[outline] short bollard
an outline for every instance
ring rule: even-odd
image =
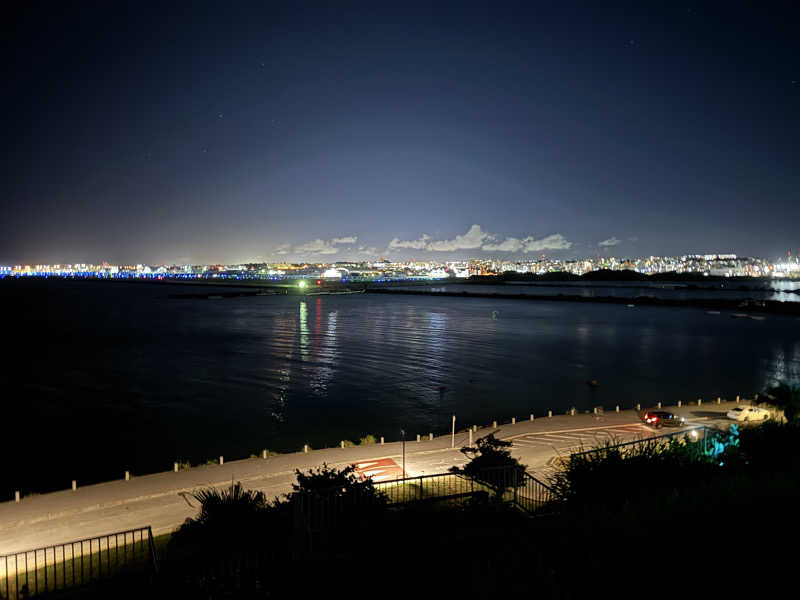
[[[223,456],[220,456],[219,459],[219,464],[222,465],[224,464],[224,460]]]
[[[345,446],[345,442],[343,440],[340,442],[340,446],[343,450]]]
[[[473,425],[473,431],[476,432],[477,432],[477,425]]]
[[[15,491],[15,502],[18,503],[20,502],[20,493],[19,491]]]
[[[125,480],[128,481],[130,480],[130,475],[129,471],[125,471]]]
[[[471,448],[473,441],[473,432],[471,428],[468,433],[469,433],[469,439],[468,446],[470,446]]]
[[[180,463],[176,462],[174,464],[174,472],[178,472],[179,468],[179,464]]]
[[[551,418],[552,416],[552,410],[548,410],[548,418]]]
[[[657,406],[660,410],[662,408],[662,404],[660,400],[657,404]]]
[[[511,423],[513,426],[516,422],[516,418],[514,417],[513,418],[512,416]]]
[[[741,402],[740,401],[740,397],[741,396],[737,395],[735,401],[737,403]]]
[[[306,453],[308,453],[309,448],[308,445],[309,444],[304,444],[303,452]]]
[[[72,490],[75,491],[76,491],[77,487],[77,483],[76,480],[72,480]]]
[[[492,427],[495,428],[497,428],[497,421],[493,421]]]
[[[417,434],[417,442],[420,442],[421,441],[421,437],[420,434]]]
[[[534,421],[534,415],[532,412],[530,415],[530,421]]]
[[[642,404],[638,403],[636,405],[636,410],[639,411],[641,410],[641,405]]]
[[[718,397],[717,399],[717,403],[718,405],[721,404],[721,397]]]
[[[596,416],[598,413],[598,408],[596,407],[593,408],[593,412]]]
[[[615,407],[615,412],[618,413],[620,412],[620,407],[621,406],[617,405]]]
[[[262,451],[262,458],[265,459],[267,458],[267,450],[265,449],[263,450]]]
[[[384,445],[384,438],[382,435],[380,438],[380,444],[383,445]]]
[[[678,400],[677,402],[677,406],[679,409],[682,405],[681,400]]]
[[[434,436],[433,437],[433,433],[429,433],[429,441],[432,441]]]
[[[576,409],[573,406],[569,411],[570,416],[574,416],[575,414]]]
[[[697,403],[698,406],[701,406],[702,404],[702,399],[700,398],[698,398]]]

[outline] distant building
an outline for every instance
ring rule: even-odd
[[[349,270],[345,268],[331,268],[326,270],[322,274],[322,278],[327,279],[341,279],[346,278],[349,274]]]

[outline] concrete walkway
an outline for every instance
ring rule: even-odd
[[[367,460],[392,458],[401,463],[402,442],[391,443],[308,451],[271,457],[240,460],[170,472],[158,473],[67,490],[0,503],[0,555],[136,527],[151,525],[156,535],[174,530],[188,517],[197,515],[197,504],[179,494],[201,488],[226,486],[239,480],[248,488],[260,490],[272,497],[289,492],[295,479],[295,468],[304,471],[324,464],[340,467]],[[502,439],[520,440],[512,448],[513,453],[536,474],[545,477],[544,470],[559,450],[546,444],[524,443],[544,439],[567,440],[582,432],[619,432],[625,439],[648,434],[634,410],[625,410],[601,415],[586,414],[545,416],[478,429],[472,440],[493,432]],[[468,431],[456,432],[454,448],[449,435],[429,439],[405,441],[406,469],[408,476],[444,472],[451,466],[464,464],[467,458],[458,450],[469,442]],[[694,422],[721,419],[734,402],[668,409],[682,414]]]

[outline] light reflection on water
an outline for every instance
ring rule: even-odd
[[[371,433],[395,440],[403,427],[411,434],[448,431],[451,414],[456,414],[458,427],[577,407],[628,405],[751,394],[780,379],[800,379],[800,320],[770,315],[763,321],[730,318],[729,314],[711,315],[700,309],[516,301],[512,300],[382,295],[305,297],[277,296],[236,298],[220,301],[170,300],[158,288],[108,288],[98,301],[95,288],[70,296],[54,287],[46,323],[47,355],[35,344],[17,354],[13,373],[37,364],[36,376],[18,392],[31,398],[26,410],[56,414],[63,391],[78,390],[76,402],[84,402],[92,388],[103,398],[114,388],[114,403],[125,391],[125,406],[149,419],[131,418],[114,421],[131,430],[133,439],[151,439],[141,451],[161,465],[164,456],[241,456],[265,447],[277,450],[298,449],[306,442],[318,448]],[[26,332],[45,326],[33,315],[19,326]],[[150,436],[152,421],[165,423],[165,434]],[[76,339],[75,323],[91,323]]]

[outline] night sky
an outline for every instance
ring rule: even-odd
[[[5,67],[2,86],[3,158],[0,264],[48,262],[197,263],[303,259],[330,261],[361,258],[564,257],[727,252],[773,258],[800,247],[800,124],[800,21],[795,3],[702,3],[438,2],[130,3],[34,3],[2,16]]]

